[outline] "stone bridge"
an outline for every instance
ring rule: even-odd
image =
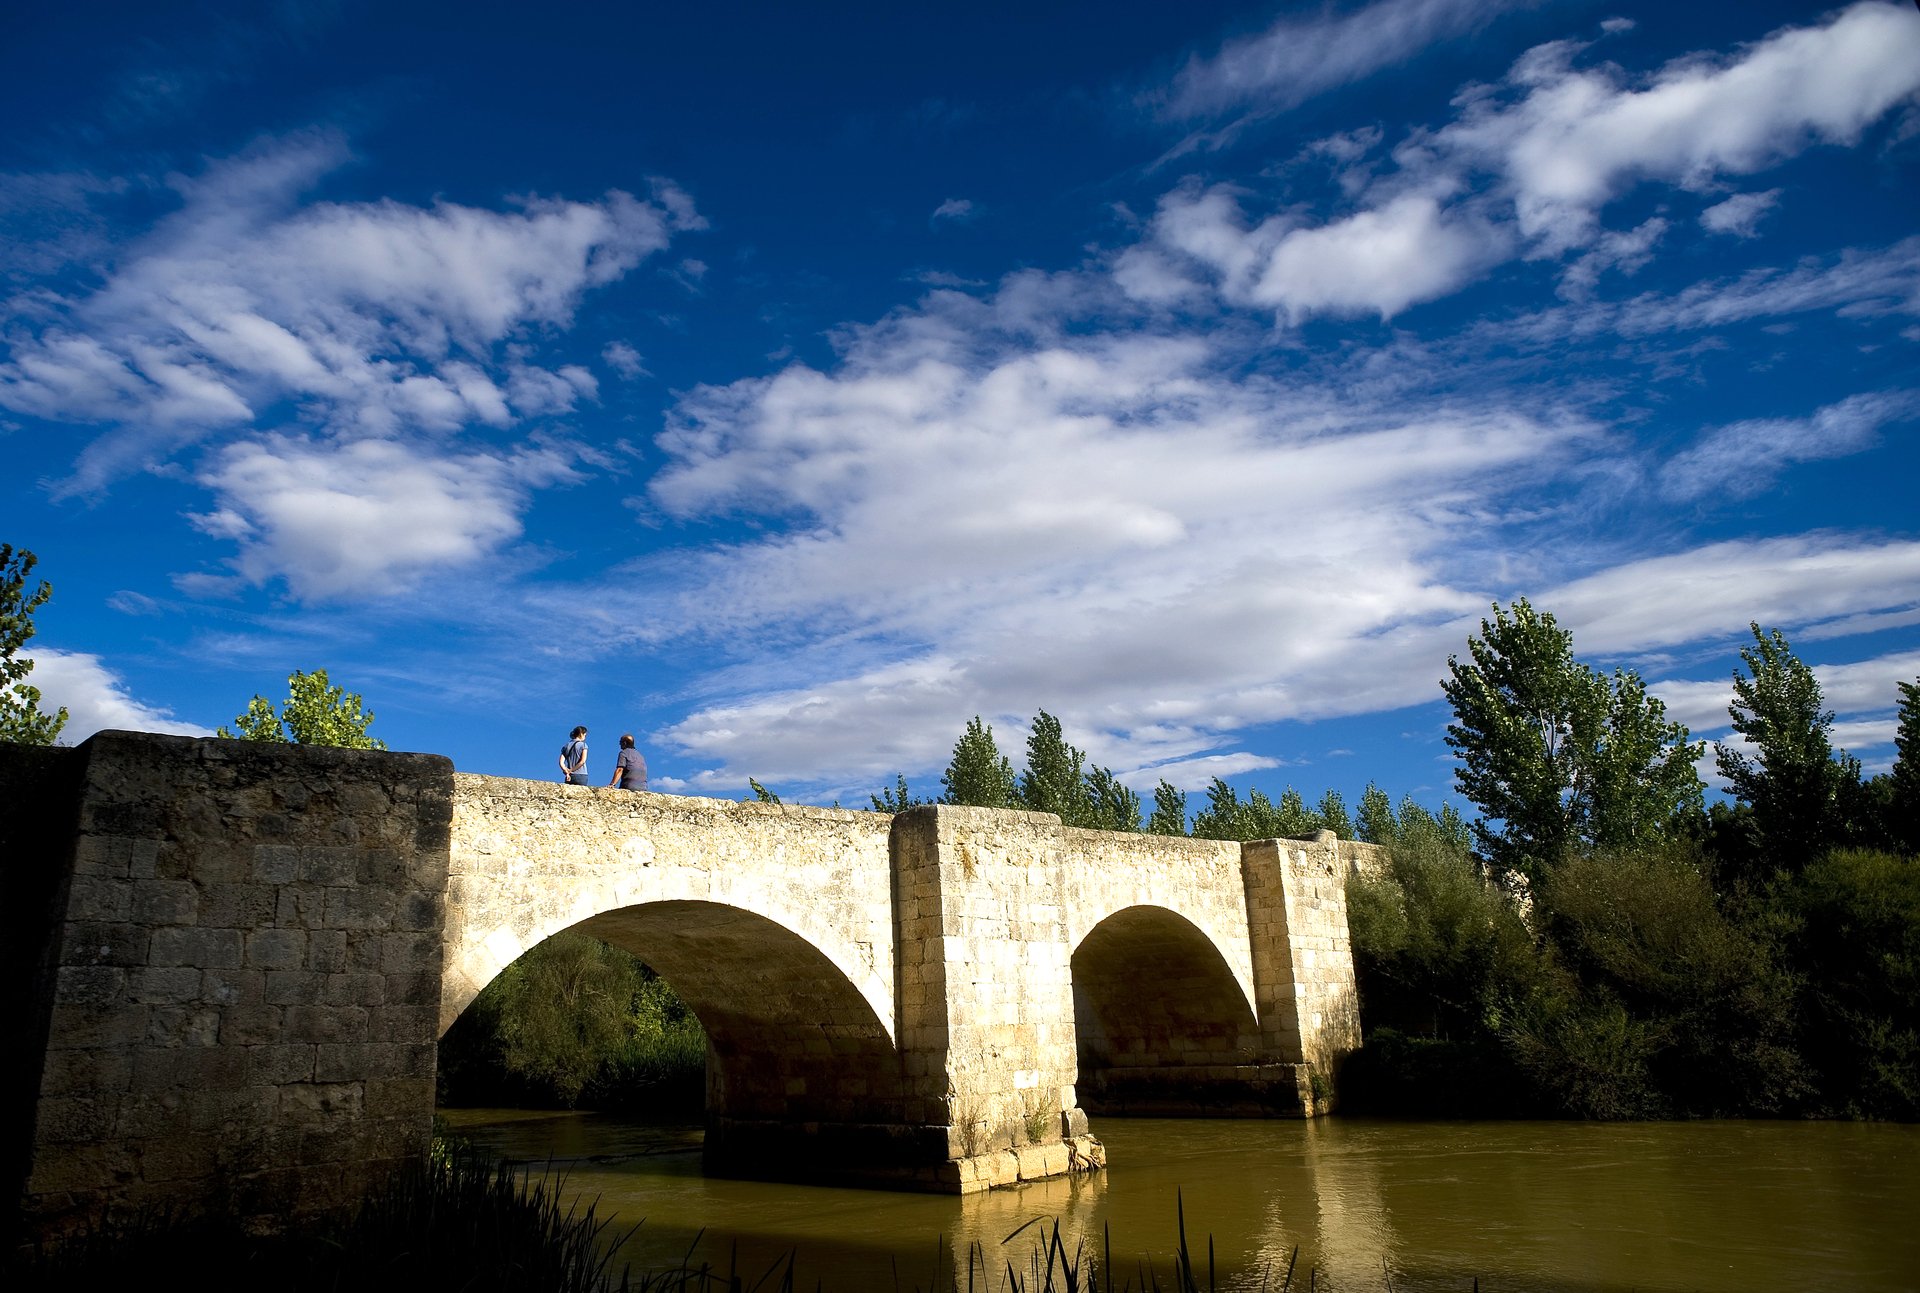
[[[1359,1039],[1343,880],[1367,846],[1321,838],[1240,844],[1067,829],[1052,815],[934,806],[893,815],[579,788],[458,773],[442,758],[111,732],[70,751],[0,747],[0,863],[14,981],[33,984],[26,1045],[15,1049],[12,1154],[28,1216],[54,1227],[118,1203],[192,1203],[216,1194],[245,1213],[278,1217],[350,1199],[380,1172],[423,1151],[431,1128],[436,1040],[489,981],[531,946],[568,929],[626,948],[664,974],[709,1034],[707,1158],[713,1171],[869,1180],[962,1193],[1099,1165],[1088,1112],[1309,1116],[1330,1108],[1335,1067]]]

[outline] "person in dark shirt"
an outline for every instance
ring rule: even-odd
[[[647,768],[644,758],[636,748],[631,734],[623,734],[620,739],[620,749],[614,774],[610,786],[635,791],[645,791],[647,787]]]

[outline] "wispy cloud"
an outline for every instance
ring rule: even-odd
[[[966,221],[975,215],[975,205],[971,200],[962,198],[949,198],[942,202],[933,212],[930,218],[935,223],[945,220],[958,221]]]
[[[1693,445],[1670,460],[1662,470],[1659,484],[1663,495],[1678,500],[1694,499],[1713,491],[1738,499],[1766,490],[1785,469],[1794,463],[1842,457],[1874,445],[1883,426],[1920,418],[1920,392],[1904,390],[1854,396],[1818,410],[1809,417],[1748,420],[1709,430]]]
[[[29,334],[12,339],[0,368],[0,408],[53,420],[112,424],[118,430],[87,449],[68,488],[96,489],[129,467],[225,428],[249,428],[279,401],[299,400],[302,418],[336,434],[385,436],[412,431],[446,431],[470,424],[504,426],[517,418],[563,412],[592,385],[586,369],[540,363],[494,347],[527,327],[567,324],[583,293],[618,279],[699,218],[678,192],[665,188],[649,202],[616,192],[596,203],[527,198],[511,211],[491,211],[446,204],[424,209],[392,203],[298,205],[299,195],[347,157],[339,136],[322,134],[276,142],[177,184],[183,207],[128,250],[102,287],[82,297],[34,301]]]
[[[1695,54],[1638,81],[1613,66],[1577,67],[1584,46],[1569,41],[1537,46],[1517,61],[1501,84],[1462,90],[1455,118],[1436,129],[1414,131],[1395,150],[1392,172],[1364,175],[1352,187],[1353,208],[1318,218],[1299,204],[1250,219],[1237,189],[1185,186],[1162,200],[1152,244],[1132,251],[1120,269],[1141,300],[1171,301],[1205,285],[1236,306],[1272,309],[1292,323],[1312,314],[1393,316],[1408,307],[1452,294],[1512,257],[1574,257],[1562,277],[1564,294],[1583,300],[1606,270],[1630,274],[1645,265],[1670,222],[1659,216],[1619,232],[1602,226],[1604,208],[1643,181],[1705,192],[1727,177],[1753,174],[1819,144],[1853,144],[1868,125],[1920,92],[1920,12],[1882,0],[1863,0],[1821,25],[1783,29],[1727,58]],[[1704,218],[1729,232],[1751,231],[1765,207],[1764,194]],[[1479,12],[1479,6],[1432,4],[1418,7],[1429,19]],[[1324,29],[1346,32],[1359,15]]]
[[[1741,238],[1749,238],[1756,235],[1759,222],[1777,204],[1781,191],[1777,188],[1761,192],[1735,194],[1703,210],[1699,217],[1700,224],[1709,231]]]
[[[22,415],[109,427],[86,447],[58,493],[100,490],[128,471],[164,462],[195,442],[217,442],[191,470],[221,501],[195,525],[239,546],[228,575],[190,574],[185,583],[199,591],[282,578],[298,597],[388,593],[439,565],[462,565],[515,536],[529,490],[570,479],[571,465],[537,448],[492,453],[437,445],[459,430],[504,431],[567,414],[599,395],[588,367],[542,350],[549,335],[568,326],[584,294],[618,279],[702,220],[681,192],[663,183],[648,200],[614,191],[595,203],[525,197],[508,209],[303,201],[306,192],[349,156],[341,136],[321,132],[268,143],[191,178],[175,177],[181,207],[124,250],[96,291],[64,296],[43,292],[16,302],[21,325],[0,353],[0,406]],[[625,377],[640,372],[638,354],[616,341],[601,356]]]
[[[1472,32],[1505,12],[1535,6],[1540,0],[1377,0],[1345,14],[1282,18],[1262,32],[1228,41],[1213,56],[1192,58],[1164,92],[1163,112],[1174,119],[1185,120],[1252,108],[1273,111],[1294,107],[1325,91],[1354,82],[1408,60],[1437,43]]]

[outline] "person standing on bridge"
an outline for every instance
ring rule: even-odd
[[[647,768],[644,758],[635,747],[634,739],[631,734],[623,734],[619,740],[620,749],[613,778],[609,786],[634,791],[645,791],[647,787]]]
[[[588,729],[584,726],[577,726],[572,731],[569,740],[560,751],[559,762],[563,783],[585,786],[590,784],[586,768],[588,749],[585,739]]]

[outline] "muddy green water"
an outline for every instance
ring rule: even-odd
[[[1920,1127],[1878,1124],[1727,1122],[1635,1124],[1398,1122],[1339,1118],[1314,1122],[1099,1120],[1113,1162],[1106,1174],[963,1198],[713,1179],[701,1175],[697,1128],[659,1127],[600,1115],[449,1111],[457,1128],[496,1153],[564,1168],[569,1191],[594,1199],[622,1225],[645,1221],[623,1254],[639,1269],[670,1265],[686,1253],[754,1277],[791,1251],[800,1287],[839,1290],[947,1288],[953,1261],[965,1288],[968,1250],[984,1255],[996,1272],[974,1287],[1001,1289],[1007,1263],[1026,1271],[1037,1226],[1003,1243],[1026,1222],[1058,1220],[1067,1243],[1099,1248],[1110,1229],[1114,1268],[1137,1288],[1148,1265],[1170,1287],[1178,1196],[1203,1279],[1209,1235],[1220,1289],[1277,1288],[1296,1248],[1295,1288],[1351,1290],[1411,1290],[1521,1290],[1912,1290],[1920,1287]]]

